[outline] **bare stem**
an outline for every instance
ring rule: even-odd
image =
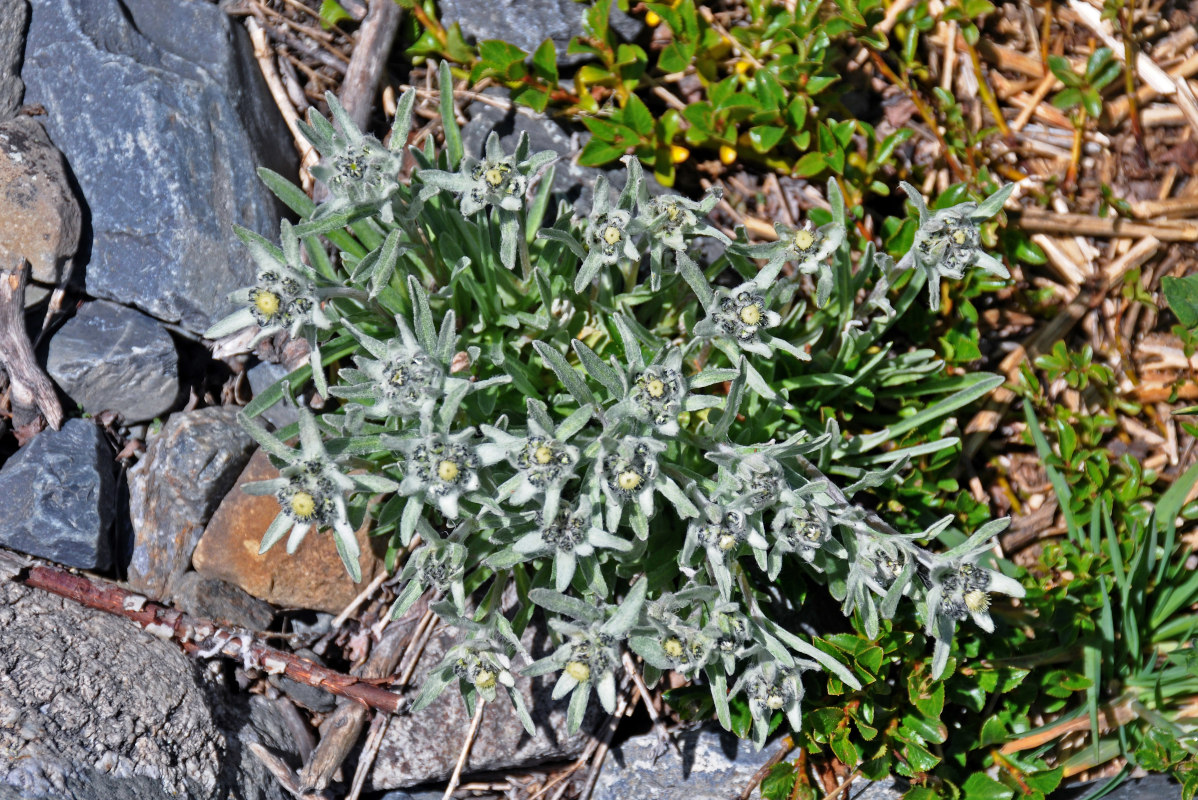
[[[486,703],[482,697],[478,696],[476,700],[476,709],[466,739],[463,744],[459,757],[444,794],[442,800],[450,800],[460,781],[460,777],[479,727],[481,723]]]

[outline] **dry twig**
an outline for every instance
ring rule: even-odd
[[[461,774],[478,731],[486,706],[485,700],[481,696],[476,699],[476,708],[468,732],[452,774],[443,796],[442,800],[450,800],[460,781]]]
[[[25,325],[24,314],[25,290],[29,275],[29,264],[22,256],[15,256],[16,263],[0,265],[0,361],[7,371],[14,414],[13,427],[18,428],[36,421],[36,411],[40,413],[52,429],[58,430],[63,422],[63,412],[55,390],[35,358]]]
[[[365,129],[374,103],[374,98],[385,63],[399,26],[401,6],[393,0],[371,0],[368,12],[357,32],[356,41],[338,97],[350,117],[360,129]]]
[[[300,177],[302,188],[310,194],[313,187],[313,180],[309,169],[318,162],[319,156],[309,141],[302,135],[298,126],[299,117],[275,68],[273,55],[268,44],[265,31],[253,17],[247,17],[245,25],[252,42],[255,57],[272,96],[291,134],[301,158]]]

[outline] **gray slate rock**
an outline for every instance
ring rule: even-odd
[[[24,46],[24,37],[29,15],[28,4],[23,0],[0,0],[0,121],[7,120],[16,114],[21,105],[24,92],[24,85],[19,76]]]
[[[270,720],[270,708],[226,693],[209,672],[190,661],[176,644],[158,639],[127,620],[85,608],[70,601],[8,580],[0,580],[0,797],[61,800],[178,800],[284,800],[283,790],[246,747],[253,740],[278,750],[281,725]],[[0,575],[12,564],[11,557],[0,551]]]
[[[86,304],[53,335],[49,345],[47,371],[65,393],[88,413],[95,414],[107,410],[119,412],[127,423],[150,420],[170,410],[179,395],[178,356],[173,340],[167,330],[153,319],[135,310],[104,301],[93,301]]]
[[[679,734],[676,740],[682,757],[671,748],[662,749],[655,734],[634,737],[609,751],[592,796],[593,800],[623,800],[634,797],[644,800],[723,800],[738,796],[754,775],[775,753],[777,742],[756,751],[750,742],[742,741],[716,726],[709,725]],[[857,794],[861,787],[855,788],[851,796],[868,800],[897,800],[902,794],[888,782],[868,785],[867,794]],[[751,797],[761,797],[758,790]]]
[[[256,631],[265,631],[274,618],[275,610],[271,605],[250,595],[238,587],[218,579],[205,577],[195,572],[187,572],[172,583],[172,602],[176,607],[193,616],[211,620],[224,625]]]
[[[1125,781],[1104,797],[1110,800],[1179,800],[1182,796],[1181,785],[1167,775],[1153,774],[1142,778]],[[1062,800],[1080,800],[1106,785],[1107,781],[1097,780],[1054,792],[1053,797]]]
[[[276,239],[281,209],[254,173],[260,165],[294,176],[295,156],[289,136],[257,68],[247,34],[216,5],[200,0],[34,0],[22,75],[26,85],[26,102],[42,104],[47,109],[46,128],[71,165],[91,213],[92,242],[85,280],[87,293],[138,307],[155,316],[201,334],[228,310],[227,294],[254,281],[254,266],[232,229],[235,223]]]
[[[37,282],[54,285],[60,278],[62,264],[74,255],[78,246],[81,229],[81,210],[71,188],[63,156],[54,146],[40,123],[30,117],[17,117],[0,124],[0,268],[12,270],[19,266],[19,259],[24,258],[31,263],[30,279]],[[0,37],[7,21],[0,17]]]
[[[189,567],[192,553],[209,519],[248,461],[255,446],[253,439],[236,421],[237,407],[210,407],[173,414],[158,433],[150,437],[145,454],[129,472],[129,509],[134,535],[133,553],[128,569],[128,580],[134,589],[157,599],[171,600],[175,590],[173,584]]]
[[[246,375],[254,396],[261,394],[290,373],[283,365],[269,362],[261,362],[249,370]],[[261,417],[278,429],[298,421],[299,417],[298,407],[293,404],[277,403],[262,413]]]
[[[107,569],[111,562],[111,543],[109,533],[115,514],[115,482],[112,451],[98,427],[86,419],[71,419],[58,431],[44,430],[9,459],[0,472],[0,545],[80,569]]]
[[[530,54],[547,38],[554,41],[559,64],[577,64],[586,57],[566,55],[567,45],[572,38],[583,34],[583,13],[588,6],[569,0],[441,0],[439,7],[442,23],[448,26],[457,21],[465,37],[476,41],[499,39],[516,45]],[[614,8],[611,18],[611,26],[627,40],[635,39],[645,27],[641,22]]]
[[[589,711],[578,734],[567,735],[565,721],[569,697],[554,702],[551,695],[556,675],[531,678],[517,676],[515,686],[521,691],[538,732],[535,737],[528,736],[514,712],[506,692],[500,692],[495,703],[488,704],[463,772],[469,774],[573,758],[580,754],[589,737],[588,733],[601,719],[597,699],[592,696]],[[452,772],[471,721],[454,682],[432,704],[417,713],[393,718],[383,739],[368,785],[375,790],[399,789],[447,779]],[[421,686],[429,670],[436,666],[459,637],[455,629],[446,628],[433,635],[424,651],[415,674],[414,685]],[[542,628],[531,624],[521,640],[536,659],[552,651]]]

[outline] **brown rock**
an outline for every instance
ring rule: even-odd
[[[254,496],[243,493],[240,488],[244,483],[276,478],[279,474],[260,449],[254,455],[209,522],[193,555],[193,567],[202,575],[228,581],[254,596],[279,606],[339,613],[383,568],[381,553],[384,541],[367,537],[366,524],[356,532],[362,553],[359,562],[363,579],[362,585],[354,584],[346,573],[331,536],[324,532],[309,532],[293,555],[287,555],[283,541],[264,554],[257,554],[262,536],[278,513],[279,507],[273,496]]]
[[[60,263],[74,255],[78,244],[81,226],[80,208],[70,188],[63,158],[38,122],[28,117],[17,117],[0,125],[0,262],[0,269],[12,270],[21,256],[31,262],[33,281],[52,284],[58,282]]]

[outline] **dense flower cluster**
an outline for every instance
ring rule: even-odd
[[[455,680],[469,703],[492,700],[504,687],[532,730],[512,677],[557,672],[554,697],[570,696],[569,725],[578,728],[593,689],[605,709],[614,710],[627,647],[640,658],[650,683],[668,669],[708,684],[721,722],[730,726],[730,695],[746,703],[760,744],[776,711],[799,727],[804,670],[823,670],[858,688],[857,674],[779,622],[776,612],[791,600],[774,585],[791,569],[822,583],[871,631],[908,601],[936,640],[935,669],[942,672],[957,623],[967,619],[991,631],[993,594],[1022,595],[1020,584],[980,562],[1002,523],[986,525],[959,547],[939,555],[925,545],[955,522],[951,516],[915,532],[898,532],[854,496],[896,479],[907,461],[889,429],[845,441],[831,416],[823,430],[800,424],[787,392],[854,385],[853,375],[802,372],[822,328],[800,329],[806,304],[791,299],[814,277],[816,314],[838,285],[853,286],[834,331],[839,354],[816,354],[825,364],[869,357],[913,381],[932,371],[913,360],[893,361],[876,341],[897,312],[886,299],[888,287],[910,267],[938,298],[937,281],[972,266],[1000,272],[980,247],[979,223],[1002,207],[1003,191],[983,202],[930,213],[913,194],[920,221],[911,255],[896,265],[868,247],[858,269],[852,268],[843,204],[831,188],[832,220],[779,229],[776,243],[733,242],[702,220],[717,200],[652,194],[634,158],[618,196],[599,178],[590,214],[576,219],[564,203],[553,210],[546,169],[555,153],[530,154],[524,138],[510,154],[492,134],[480,159],[462,154],[452,113],[444,114],[447,150],[409,151],[416,164],[410,186],[395,180],[414,99],[404,97],[389,149],[356,130],[332,100],[336,126],[315,116],[304,129],[325,158],[316,173],[333,196],[296,229],[284,224],[282,248],[245,234],[260,269],[257,285],[233,296],[240,308],[210,331],[213,337],[256,325],[259,337],[281,331],[311,340],[311,382],[324,397],[323,414],[301,410],[298,451],[285,444],[293,430],[270,433],[255,420],[268,401],[255,401],[244,415],[248,428],[282,467],[280,478],[251,488],[277,497],[281,511],[263,539],[264,550],[287,534],[290,550],[313,528],[332,530],[348,571],[357,579],[358,544],[350,520],[366,519],[375,535],[391,536],[390,559],[412,548],[398,576],[394,614],[404,613],[424,592],[464,636],[428,678],[418,708]],[[543,608],[554,640],[553,653],[533,663],[519,640],[530,613],[509,614],[498,599],[514,584],[520,608]],[[941,419],[994,384],[986,378],[945,398],[924,417]],[[722,261],[702,267],[689,252],[700,236],[728,245]],[[300,396],[308,376],[296,374],[270,400]],[[316,237],[325,233],[341,250],[341,263],[331,262]],[[947,437],[930,450],[955,446]]]

